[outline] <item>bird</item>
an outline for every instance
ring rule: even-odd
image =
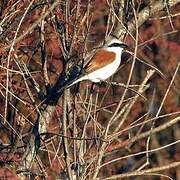
[[[117,70],[119,66],[121,63],[121,57],[123,49],[129,47],[124,43],[122,42],[118,39],[114,37],[111,38],[111,39],[107,41],[103,47],[97,50],[85,67],[83,69],[83,74],[82,74],[73,82],[69,85],[68,84],[68,88],[77,83],[85,80],[89,80],[94,83],[96,83],[104,81],[114,74]]]

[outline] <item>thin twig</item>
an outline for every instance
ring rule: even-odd
[[[120,175],[115,175],[108,178],[103,178],[104,180],[119,179],[131,177],[136,176],[142,176],[153,175],[153,173],[158,172],[169,169],[179,167],[180,165],[180,161],[175,161],[177,162],[174,162],[170,164],[158,167],[148,169],[140,171],[135,171],[130,173],[126,173],[125,175],[125,173]]]

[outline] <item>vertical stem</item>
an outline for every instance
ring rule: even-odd
[[[71,180],[72,178],[71,168],[69,154],[68,143],[68,139],[66,138],[67,136],[67,96],[66,92],[67,94],[66,89],[63,94],[62,100],[63,106],[63,114],[62,129],[63,136],[62,138],[63,142],[64,154],[66,164],[67,172],[69,179]]]

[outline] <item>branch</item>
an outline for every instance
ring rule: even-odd
[[[115,175],[108,178],[103,178],[106,180],[117,179],[121,178],[125,178],[134,176],[147,175],[153,175],[153,173],[161,171],[168,169],[174,168],[180,166],[180,161],[176,161],[178,162],[174,162],[170,164],[163,166],[152,168],[140,171],[135,171],[130,173],[126,173],[119,175]]]
[[[167,4],[162,0],[158,0],[160,1],[156,1],[151,7],[152,8],[148,7],[145,7],[142,11],[138,13],[138,27],[139,27],[146,21],[156,13],[164,9],[165,7],[166,9]],[[127,23],[128,29],[122,25],[121,28],[118,26],[117,27],[114,31],[114,34],[121,39],[123,38],[125,33],[127,33],[127,29],[131,33],[135,31],[135,19],[131,20],[133,21],[130,21]],[[180,2],[180,0],[171,0],[173,1],[168,1],[168,5],[169,8],[174,6]],[[119,23],[121,23],[120,21]]]
[[[32,24],[32,26],[27,29],[22,35],[18,37],[9,44],[6,46],[2,48],[7,49],[11,47],[13,43],[13,45],[14,45],[25,37],[29,34],[36,28],[39,23],[41,23],[41,21],[45,19],[57,6],[59,3],[59,1],[55,1],[57,2],[54,2],[51,6],[46,12],[41,14],[40,18],[36,20],[36,22]]]

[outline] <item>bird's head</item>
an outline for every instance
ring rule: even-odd
[[[106,48],[111,47],[118,47],[124,49],[124,48],[128,48],[128,45],[127,45],[115,37],[111,37],[106,41],[105,46]]]

